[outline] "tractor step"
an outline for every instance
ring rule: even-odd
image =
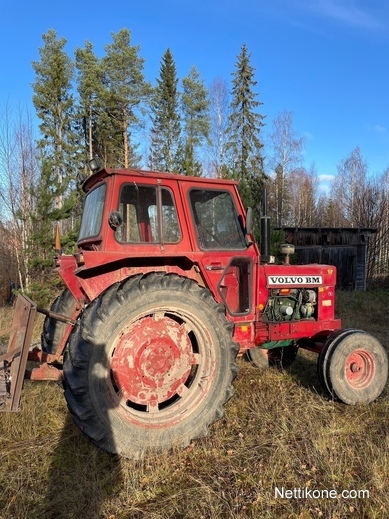
[[[14,310],[13,321],[11,328],[0,331],[0,336],[9,335],[7,351],[0,356],[0,411],[18,411],[20,407],[20,400],[26,368],[29,351],[37,309],[36,304],[23,294],[19,294],[16,301]]]

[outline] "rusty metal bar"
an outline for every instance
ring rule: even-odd
[[[75,321],[71,319],[67,316],[41,308],[42,307],[37,307],[37,311],[49,317],[64,323],[74,325]]]
[[[0,365],[0,371],[3,371],[3,375],[6,387],[6,394],[4,404],[0,409],[0,411],[18,411],[20,406],[20,401],[27,361],[29,349],[31,342],[33,330],[37,309],[36,304],[25,295],[19,294],[15,304],[12,327],[10,329],[7,352],[0,357],[0,362],[3,366]],[[5,333],[0,331],[0,335]]]

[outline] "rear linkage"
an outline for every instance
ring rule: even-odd
[[[42,352],[40,348],[35,347],[30,349],[34,325],[37,312],[73,326],[75,322],[63,315],[40,308],[33,301],[23,294],[19,294],[15,303],[12,326],[7,329],[0,331],[0,348],[4,350],[5,342],[2,337],[9,336],[7,350],[4,354],[0,355],[0,411],[20,411],[20,402],[24,379],[62,381],[62,370],[55,366],[61,364],[60,358],[63,352],[59,349],[55,355]],[[27,361],[40,362],[40,367],[27,370]]]

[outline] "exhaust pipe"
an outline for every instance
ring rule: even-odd
[[[270,218],[267,214],[267,191],[265,187],[262,192],[262,215],[260,219],[260,243],[261,263],[274,263],[274,257],[270,255],[270,239],[271,235],[270,228]]]

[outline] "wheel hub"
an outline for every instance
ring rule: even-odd
[[[361,371],[361,366],[357,365],[359,364],[353,363],[352,363],[350,367],[350,369],[352,373],[356,373],[360,371]]]
[[[156,409],[158,405],[182,394],[186,388],[185,384],[190,376],[193,365],[197,363],[188,329],[186,324],[181,324],[168,315],[162,313],[144,317],[137,321],[128,328],[123,330],[116,343],[112,358],[111,367],[112,378],[121,397],[127,401],[138,405],[147,406],[149,411]]]
[[[345,365],[346,379],[351,386],[357,389],[361,389],[367,387],[373,381],[375,374],[375,364],[374,359],[368,350],[356,350],[347,357]]]

